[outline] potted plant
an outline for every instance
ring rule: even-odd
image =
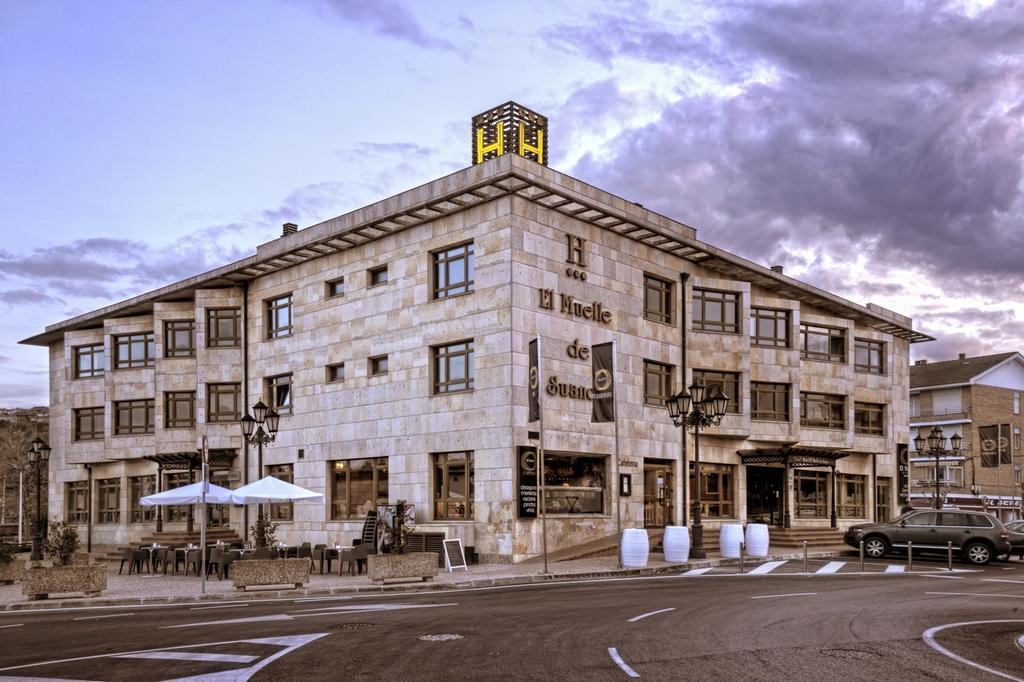
[[[268,515],[261,512],[258,515],[254,524],[249,528],[254,538],[255,546],[259,548],[263,547],[274,546],[276,540],[275,536],[277,524],[271,521]]]
[[[17,580],[23,579],[24,567],[23,562],[19,561],[16,556],[16,548],[10,544],[0,542],[0,584],[10,584]]]
[[[72,562],[80,543],[76,525],[61,521],[49,523],[49,532],[43,543],[43,551],[51,559],[49,567],[45,562],[32,562],[32,566],[26,571],[23,583],[23,593],[31,600],[43,599],[53,593],[81,593],[88,597],[97,595],[108,586],[105,567]]]
[[[409,504],[404,500],[399,500],[396,504],[386,507],[378,517],[378,523],[384,530],[384,554],[370,554],[367,558],[367,572],[370,579],[381,585],[385,579],[400,578],[420,578],[425,581],[437,576],[438,566],[438,555],[434,552],[408,552],[409,537],[414,531],[414,506]]]

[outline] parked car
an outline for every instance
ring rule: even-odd
[[[844,542],[856,548],[863,540],[865,556],[878,559],[894,549],[906,550],[908,542],[912,543],[914,551],[947,553],[947,543],[951,541],[953,550],[959,553],[964,560],[977,565],[984,565],[996,557],[1010,554],[1009,531],[994,515],[981,512],[962,510],[915,510],[906,513],[887,523],[858,524],[849,528],[844,535]]]
[[[1011,551],[1004,555],[999,556],[999,560],[1008,561],[1012,554],[1017,554],[1019,559],[1024,560],[1024,519],[1019,519],[1004,524],[1009,532],[1009,540],[1011,547]]]

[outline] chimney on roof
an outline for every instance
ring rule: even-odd
[[[959,353],[958,355],[958,359],[961,360],[965,360],[966,358],[966,354],[964,353]]]
[[[297,233],[298,229],[297,224],[289,222],[283,224],[282,236],[286,236],[291,235]]]
[[[923,365],[927,364],[928,360],[926,359],[919,359],[921,360],[916,360],[914,364],[916,366]]]
[[[783,274],[784,269],[782,265],[772,265],[770,268],[771,271],[779,274]]]

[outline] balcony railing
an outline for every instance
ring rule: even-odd
[[[966,418],[967,414],[962,406],[959,407],[935,409],[931,408],[911,408],[911,418],[930,418],[941,417],[945,419],[962,418]]]

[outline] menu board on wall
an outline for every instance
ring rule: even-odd
[[[538,459],[536,447],[520,446],[518,450],[518,518],[536,518],[538,507]]]

